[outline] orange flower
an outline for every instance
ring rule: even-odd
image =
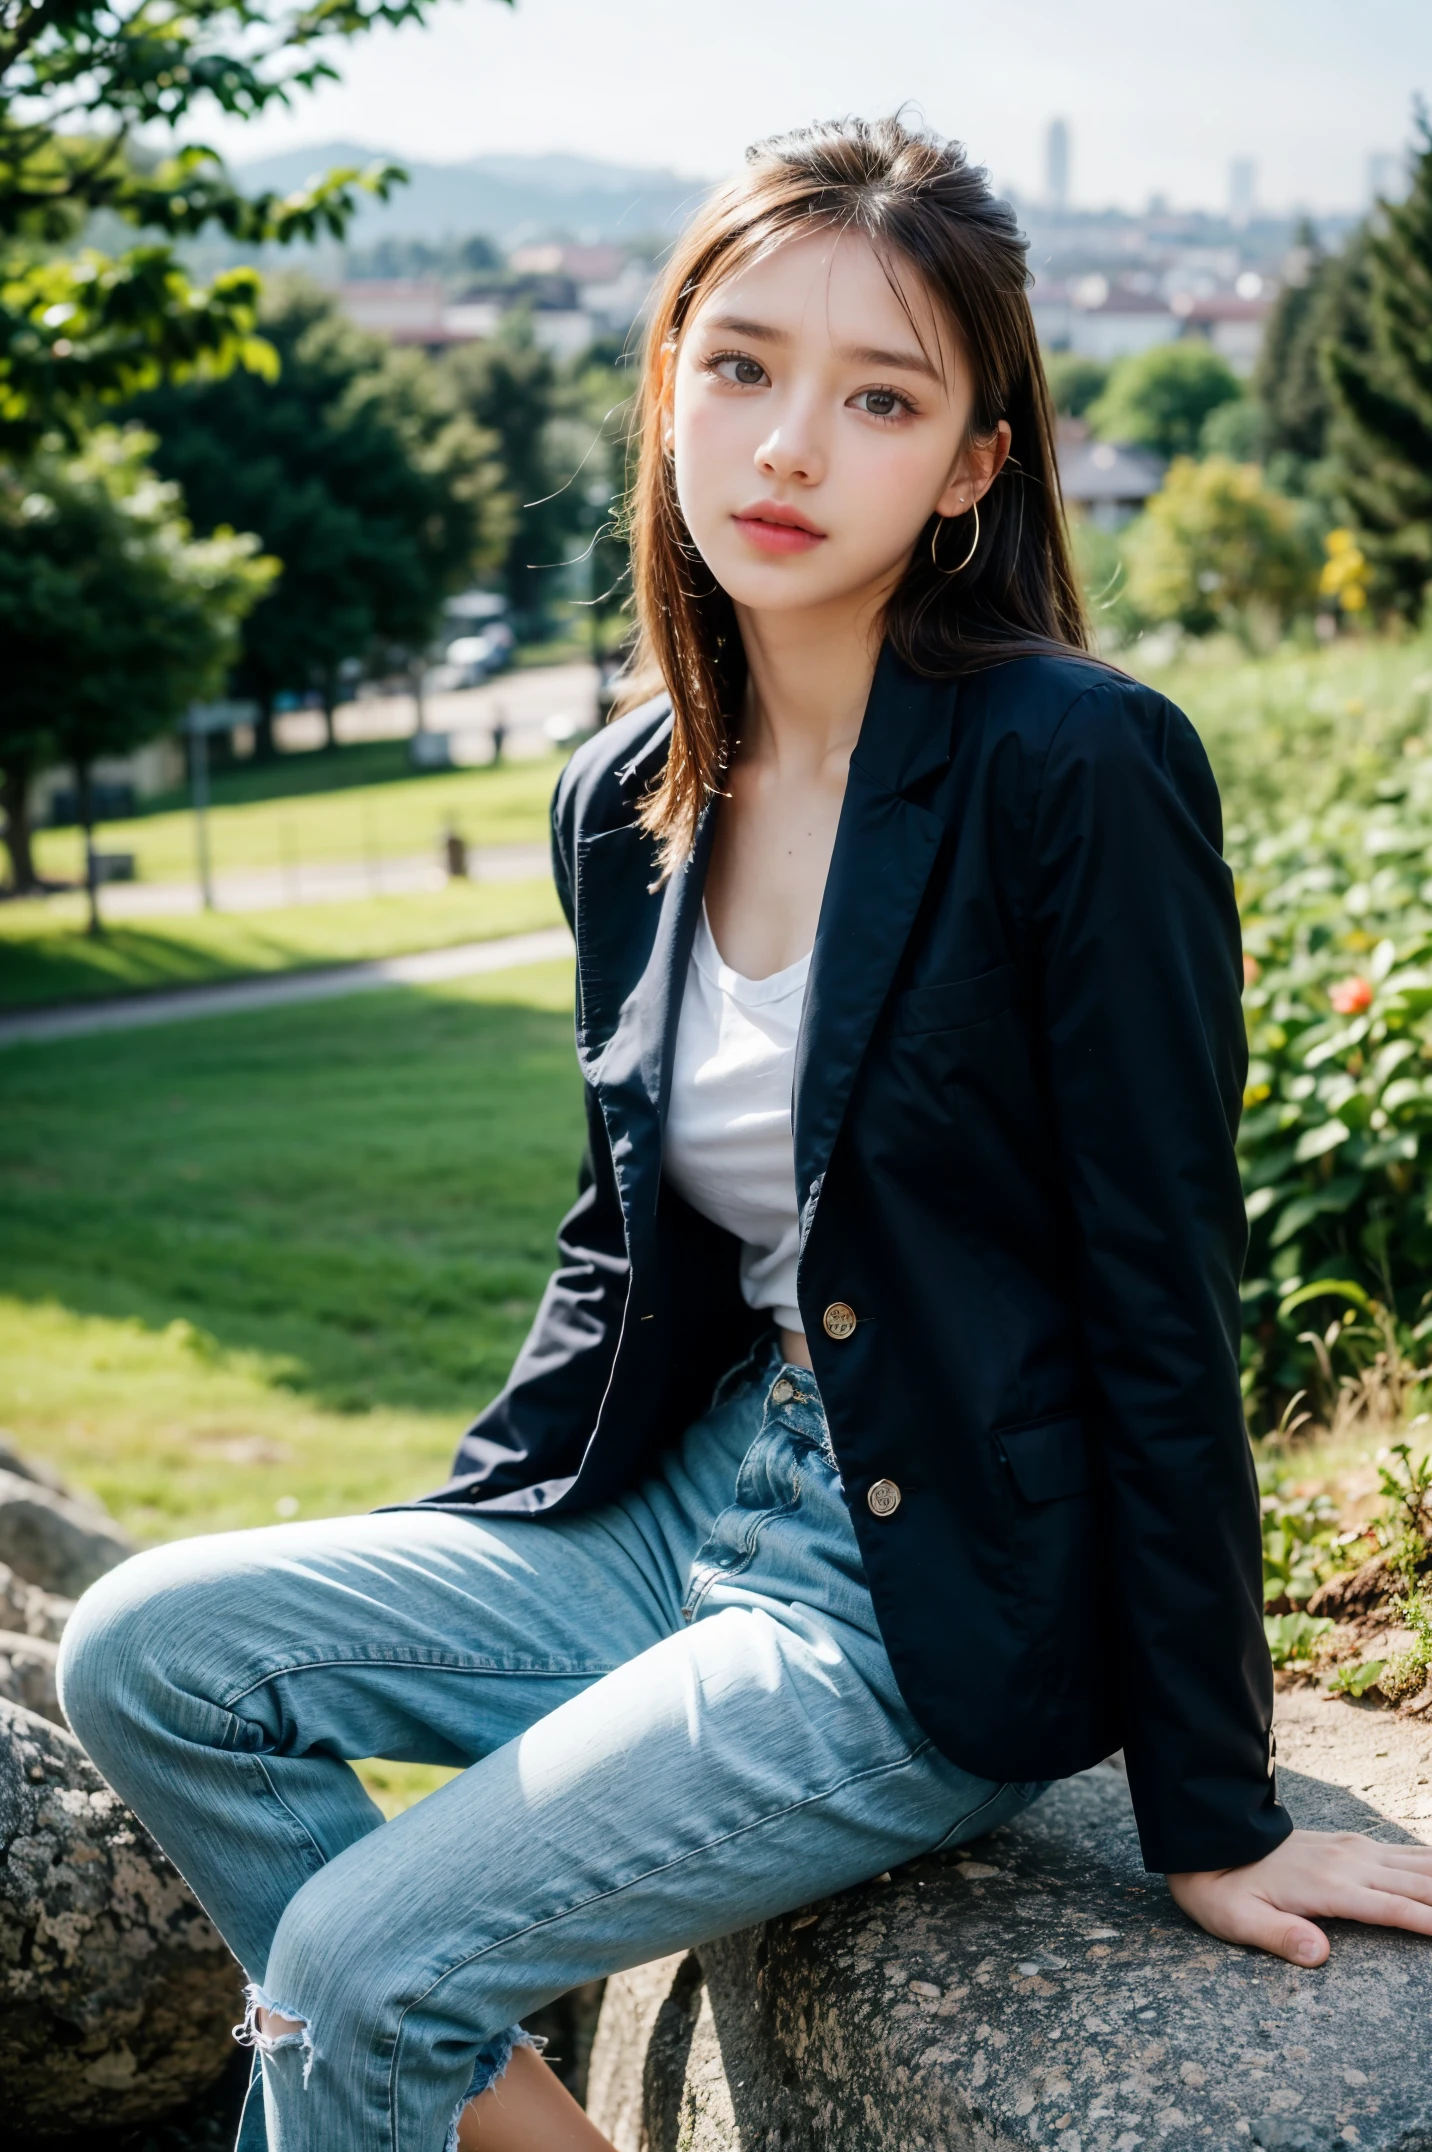
[[[1243,955],[1243,976],[1245,987],[1252,984],[1261,976],[1261,967],[1256,959],[1250,954],[1245,951]]]
[[[1372,985],[1360,975],[1353,975],[1334,984],[1329,990],[1329,999],[1335,1011],[1345,1015],[1356,1015],[1369,1008],[1374,998]]]

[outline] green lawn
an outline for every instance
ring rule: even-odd
[[[488,768],[424,775],[407,771],[405,741],[286,756],[267,766],[247,765],[215,777],[209,823],[214,871],[262,868],[301,873],[304,863],[404,856],[435,850],[442,833],[451,823],[474,845],[547,841],[549,800],[564,759],[558,754]],[[129,819],[102,825],[97,839],[102,849],[133,851],[142,881],[191,881],[196,878],[194,823],[186,802],[170,798]],[[82,876],[82,847],[77,830],[44,830],[36,838],[36,863],[41,874],[60,879]]]
[[[84,934],[85,903],[77,896],[0,904],[0,1009],[155,988],[179,986],[348,960],[377,958],[561,924],[561,910],[550,880],[515,883],[453,883],[438,892],[287,908],[270,912],[218,913],[114,924],[98,939]]]

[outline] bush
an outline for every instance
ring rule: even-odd
[[[1146,620],[1175,622],[1196,636],[1226,628],[1248,643],[1268,638],[1316,603],[1320,558],[1303,510],[1267,485],[1257,467],[1214,456],[1201,463],[1179,456],[1171,466],[1163,487],[1124,536],[1131,603]]]
[[[1391,1418],[1414,1372],[1405,1363],[1432,1331],[1427,1309],[1432,1260],[1432,899],[1432,758],[1423,757],[1386,780],[1373,810],[1339,807],[1260,838],[1232,831],[1228,848],[1239,882],[1244,929],[1250,1064],[1240,1148],[1251,1236],[1245,1286],[1245,1378],[1255,1412],[1272,1419],[1287,1394],[1320,1378],[1332,1389],[1328,1356],[1337,1337],[1383,1389]],[[1326,1343],[1308,1324],[1350,1306],[1367,1320],[1335,1324]]]
[[[1215,408],[1243,399],[1243,388],[1225,361],[1203,341],[1193,339],[1152,349],[1117,361],[1104,391],[1087,409],[1092,430],[1103,439],[1141,445],[1166,458],[1197,453],[1204,424]]]
[[[1112,368],[1110,364],[1068,352],[1054,352],[1044,356],[1045,373],[1056,412],[1063,416],[1082,417],[1106,389]]]

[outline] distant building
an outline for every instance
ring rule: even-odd
[[[553,242],[518,246],[508,258],[508,268],[518,275],[563,276],[577,283],[606,281],[619,276],[627,261],[625,252],[615,245],[581,245]]]
[[[364,279],[342,283],[337,294],[343,311],[355,325],[399,345],[438,349],[450,344],[474,341],[493,334],[503,311],[496,301],[452,301],[441,281]]]
[[[1183,326],[1168,300],[1156,293],[1113,284],[1101,274],[1075,279],[1061,294],[1051,287],[1041,304],[1038,286],[1034,295],[1036,325],[1042,341],[1051,349],[1064,349],[1099,361],[1113,361],[1177,339]]]
[[[1141,447],[1091,440],[1083,421],[1061,420],[1055,443],[1063,500],[1102,528],[1117,529],[1130,520],[1162,485],[1165,466],[1157,456]]]
[[[1248,377],[1255,368],[1273,301],[1264,294],[1242,296],[1237,291],[1202,297],[1179,295],[1172,302],[1185,334],[1203,337],[1224,359],[1235,373]],[[1239,277],[1238,285],[1262,286],[1260,277]]]
[[[1068,207],[1070,187],[1070,134],[1068,123],[1062,118],[1054,118],[1048,125],[1045,149],[1045,196],[1050,207],[1062,213]]]
[[[1245,156],[1232,160],[1229,169],[1229,215],[1235,226],[1245,226],[1252,221],[1256,206],[1256,186],[1257,168],[1254,160]]]

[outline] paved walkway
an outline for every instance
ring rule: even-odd
[[[101,1000],[0,1016],[0,1047],[166,1024],[199,1018],[321,1001],[394,986],[421,986],[568,957],[574,952],[571,937],[562,927],[372,961]]]

